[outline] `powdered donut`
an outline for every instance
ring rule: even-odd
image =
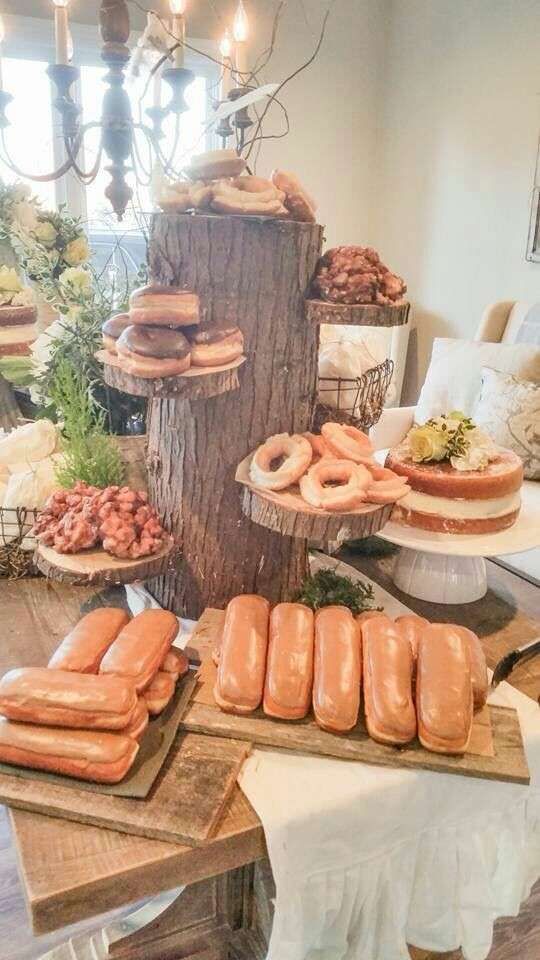
[[[300,491],[304,500],[312,506],[329,511],[347,512],[358,508],[366,498],[366,490],[372,478],[364,466],[353,463],[351,460],[335,460],[324,458],[315,463],[300,480]],[[339,485],[333,486],[325,486],[330,483]]]
[[[250,479],[261,488],[269,490],[282,490],[295,483],[302,477],[311,462],[313,454],[312,448],[308,440],[300,435],[290,435],[285,433],[272,436],[256,450],[250,465]],[[272,471],[272,462],[284,458],[280,466]]]
[[[356,463],[371,463],[374,450],[373,445],[366,434],[354,427],[331,422],[323,424],[321,431],[323,437],[334,456],[340,458],[349,459]]]

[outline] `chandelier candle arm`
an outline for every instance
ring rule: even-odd
[[[69,39],[68,6],[69,0],[53,0],[55,17],[55,32],[56,54],[56,61],[57,65],[69,65]]]
[[[233,71],[233,66],[231,58],[232,52],[232,41],[228,29],[227,29],[220,43],[220,53],[222,61],[222,73],[220,87],[220,101],[227,100],[230,90],[234,88]]]
[[[233,24],[233,35],[235,42],[235,66],[237,77],[238,84],[245,84],[248,75],[247,48],[247,42],[249,34],[249,24],[243,0],[239,0]]]
[[[186,33],[185,30],[185,18],[186,0],[170,0],[170,5],[173,16],[172,23],[172,33],[178,46],[173,51],[174,67],[179,68],[184,67],[184,46]]]

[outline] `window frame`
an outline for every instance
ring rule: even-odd
[[[55,63],[54,17],[47,19],[5,14],[5,38],[2,48],[2,55],[9,58],[43,61],[50,63]],[[98,25],[82,24],[70,21],[75,54],[74,66],[102,66],[101,53],[102,44]],[[219,80],[219,67],[204,55],[219,58],[218,45],[212,41],[188,38],[191,45],[201,51],[202,56],[186,48],[184,65],[205,79],[208,104],[210,101],[210,90]],[[56,205],[66,204],[72,214],[87,220],[86,190],[73,173],[54,181]],[[55,169],[65,161],[65,154],[61,138],[55,135],[56,126],[59,121],[58,112],[53,104],[54,94],[52,81],[44,74],[44,81],[50,84],[53,150]],[[13,95],[14,101],[8,108],[8,115],[12,120],[13,128],[17,123],[17,91],[6,90]],[[133,49],[141,35],[140,31],[132,30],[128,46]],[[207,137],[208,150],[217,145],[217,136],[212,130]],[[81,106],[80,83],[73,86],[74,99]],[[0,162],[0,175],[3,166]]]

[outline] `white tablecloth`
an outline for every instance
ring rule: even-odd
[[[274,921],[268,960],[409,960],[407,944],[442,952],[462,947],[466,960],[485,960],[489,952],[496,917],[515,915],[540,873],[540,709],[536,703],[503,683],[489,702],[515,706],[519,712],[532,780],[530,787],[427,772],[392,769],[257,748],[243,767],[239,782],[262,821],[277,890]],[[374,584],[378,600],[393,617],[406,609]],[[341,571],[356,575],[348,566]]]

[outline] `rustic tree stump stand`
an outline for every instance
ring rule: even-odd
[[[244,335],[247,361],[238,371],[239,389],[204,400],[151,399],[149,411],[148,469],[151,498],[165,524],[181,544],[182,558],[175,568],[151,583],[152,592],[166,608],[197,619],[206,606],[223,607],[235,593],[257,592],[275,601],[293,596],[307,572],[307,539],[285,536],[255,524],[243,514],[241,489],[235,481],[237,464],[270,435],[283,432],[302,432],[310,428],[315,401],[317,380],[318,326],[305,320],[304,298],[321,252],[322,229],[319,225],[262,218],[161,214],[154,218],[150,247],[150,274],[157,283],[178,285],[198,293],[207,320],[224,325],[238,324]]]

